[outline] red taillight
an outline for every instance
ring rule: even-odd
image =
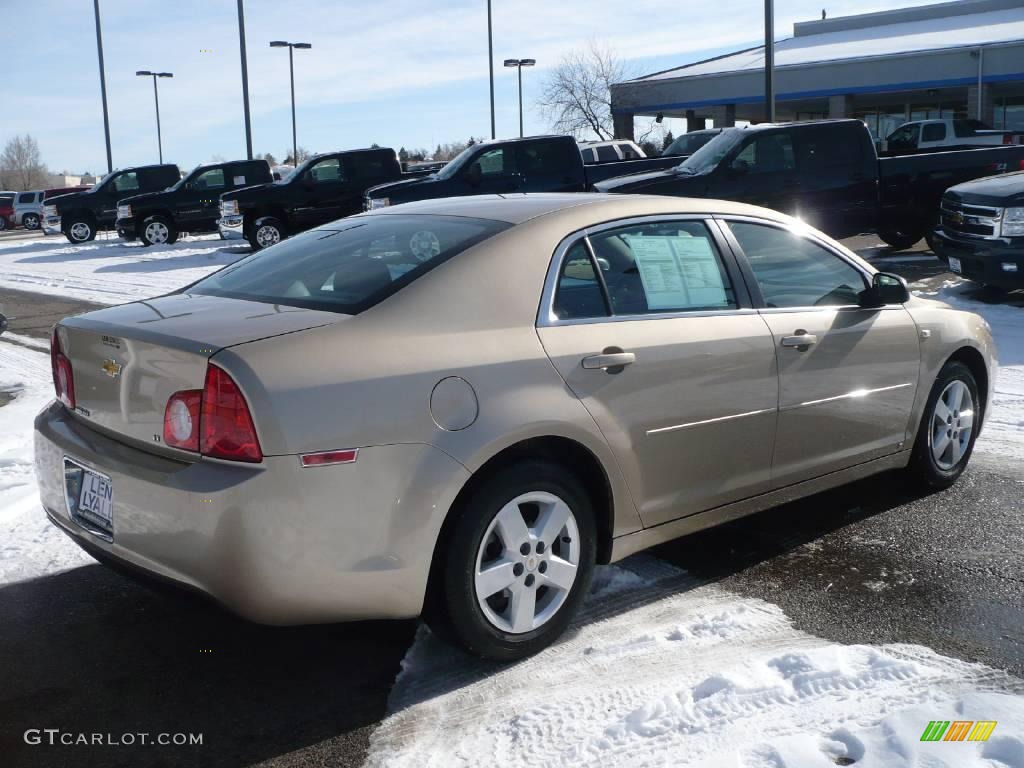
[[[217,366],[210,364],[207,369],[205,383],[201,401],[200,431],[200,451],[203,455],[235,461],[258,462],[262,461],[262,453],[248,406],[238,387],[229,375]]]
[[[203,390],[188,390],[175,393],[168,401],[165,408],[163,434],[164,443],[170,446],[186,450],[199,451],[200,417]]]
[[[63,352],[56,326],[51,336],[51,364],[56,396],[67,408],[74,409],[76,404],[73,371],[70,360]]]

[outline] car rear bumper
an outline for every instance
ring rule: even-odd
[[[62,232],[61,223],[61,216],[47,216],[43,218],[42,225],[43,229],[46,234],[59,234]]]
[[[188,463],[153,454],[98,433],[54,401],[36,417],[35,452],[42,504],[51,520],[86,550],[133,569],[201,591],[244,618],[266,624],[295,624],[417,616],[421,610],[434,547],[444,515],[470,473],[460,464],[436,448],[421,444],[361,447],[356,463],[303,469],[297,456],[267,456],[259,466],[204,460]],[[65,493],[65,459],[109,477],[113,490],[113,532],[111,541],[89,530],[69,514]]]
[[[244,233],[243,229],[244,217],[241,215],[233,215],[231,216],[225,216],[219,219],[217,223],[219,233],[223,239],[244,239]]]
[[[948,235],[940,228],[934,232],[934,246],[943,258],[955,258],[960,261],[961,269],[960,274],[973,281],[989,285],[1008,288],[1024,287],[1024,238],[1014,238],[1008,241],[1002,240],[966,240]]]

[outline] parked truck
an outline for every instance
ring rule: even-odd
[[[174,243],[181,232],[217,232],[220,197],[223,193],[273,181],[270,166],[266,160],[240,160],[199,165],[183,178],[165,190],[127,197],[118,202],[115,226],[120,236],[127,241],[139,239],[144,246]]]
[[[428,176],[375,186],[366,192],[365,209],[370,209],[417,200],[445,197],[503,193],[544,192],[580,192],[592,189],[596,182],[620,175],[670,167],[679,163],[679,157],[661,157],[616,161],[585,165],[578,145],[572,137],[555,135],[483,142],[470,146],[438,172]]]
[[[181,173],[177,165],[163,164],[128,168],[112,171],[87,190],[45,199],[43,209],[43,229],[48,234],[63,233],[71,243],[77,244],[93,240],[98,230],[113,228],[116,222],[118,201],[132,195],[166,189],[181,180]]]
[[[951,270],[973,281],[996,290],[1024,288],[1024,171],[975,180],[949,188],[942,198],[939,223],[930,242],[935,253],[948,262]]]
[[[904,123],[887,136],[882,147],[884,154],[902,154],[962,149],[980,146],[997,146],[1007,144],[1020,144],[1023,132],[992,129],[979,120],[945,118],[914,121]]]
[[[382,182],[422,175],[414,172],[403,173],[395,151],[389,148],[372,148],[320,154],[311,157],[282,179],[225,193],[220,196],[219,232],[226,239],[246,238],[255,251],[267,247],[290,235],[361,211],[364,192],[369,188]]]
[[[1004,146],[879,158],[866,126],[858,120],[832,120],[785,124],[765,124],[725,130],[676,167],[666,170],[611,179],[595,184],[597,191],[727,199],[761,205],[799,217],[837,239],[873,230],[894,249],[908,248],[933,230],[938,218],[940,199],[947,188],[969,180],[1011,170],[1024,169],[1024,146]]]

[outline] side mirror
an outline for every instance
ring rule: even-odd
[[[465,173],[464,177],[467,183],[468,183],[472,186],[478,186],[482,181],[482,170],[480,165],[478,162],[474,162]]]
[[[861,305],[867,307],[879,307],[890,304],[902,304],[910,300],[910,291],[904,278],[893,274],[880,272],[873,275],[871,287],[861,293]]]

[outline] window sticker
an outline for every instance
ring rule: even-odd
[[[687,233],[681,236],[625,236],[633,254],[645,292],[649,309],[655,310],[729,306],[725,288],[715,254],[706,238],[692,237]]]
[[[233,185],[240,185],[245,184],[245,175],[239,176],[233,176]]]

